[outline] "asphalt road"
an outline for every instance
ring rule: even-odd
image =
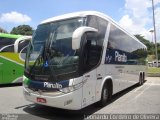
[[[0,119],[2,119],[2,114],[4,118],[6,113],[9,114],[13,115],[19,114],[19,119],[17,120],[26,119],[31,119],[38,120],[53,119],[55,120],[60,119],[84,119],[87,115],[100,114],[152,114],[160,114],[160,78],[156,77],[148,77],[145,82],[144,85],[139,87],[136,85],[121,92],[113,96],[112,100],[105,107],[101,108],[95,107],[95,105],[92,105],[88,107],[78,111],[71,111],[65,110],[34,104],[25,100],[23,96],[22,90],[22,86],[8,87],[0,87],[0,115],[1,113]]]

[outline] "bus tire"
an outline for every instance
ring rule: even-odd
[[[109,99],[109,89],[106,83],[103,85],[103,86],[101,94],[101,99],[98,103],[98,106],[102,107],[106,105]]]
[[[143,74],[143,84],[145,81],[145,71]]]
[[[141,73],[139,76],[139,86],[143,85],[143,75]]]

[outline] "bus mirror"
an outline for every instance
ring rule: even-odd
[[[87,27],[83,26],[84,27],[80,27],[76,29],[73,33],[72,38],[72,49],[75,50],[80,48],[80,45],[81,39],[84,33],[89,32],[96,32],[97,34],[98,30],[96,29],[91,27]]]

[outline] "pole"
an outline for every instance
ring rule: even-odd
[[[155,51],[156,55],[156,60],[157,66],[158,68],[158,57],[157,50],[157,46],[156,33],[155,20],[154,7],[154,0],[152,0],[152,4],[153,14],[153,19],[154,33],[155,45],[155,49],[156,53]]]
[[[151,33],[152,41],[151,41],[154,46],[154,39],[153,41],[154,37],[153,39],[154,35],[153,32],[155,31],[151,29],[149,32]],[[156,53],[154,54],[155,51],[153,51],[153,55],[157,54]]]

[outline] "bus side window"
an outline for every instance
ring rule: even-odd
[[[87,26],[92,27],[98,30],[97,17],[95,16],[88,16],[88,21]]]
[[[101,59],[102,55],[102,48],[104,40],[107,27],[108,23],[109,22],[103,19],[103,18],[91,15],[87,17],[88,21],[87,26],[92,27],[98,30],[98,34],[96,36],[92,34],[89,35],[88,33],[87,38],[87,50],[88,48],[86,55],[88,52],[87,58],[86,65],[88,70],[90,70],[92,68],[97,66]]]
[[[110,42],[111,41],[108,41],[107,48],[107,50],[112,50],[113,48]]]
[[[97,47],[97,44],[95,40],[88,40],[88,42],[90,45],[88,46],[90,46],[88,54],[88,64],[90,67],[95,66],[97,65],[99,61],[99,57],[96,57],[100,55],[99,54]]]
[[[84,55],[85,53],[85,58],[83,59],[85,59],[84,63],[86,67],[86,71],[90,70],[91,69],[96,66],[99,62],[99,57],[98,57],[100,53],[99,54],[97,43],[97,37],[92,34],[88,33],[87,35],[85,49]]]

